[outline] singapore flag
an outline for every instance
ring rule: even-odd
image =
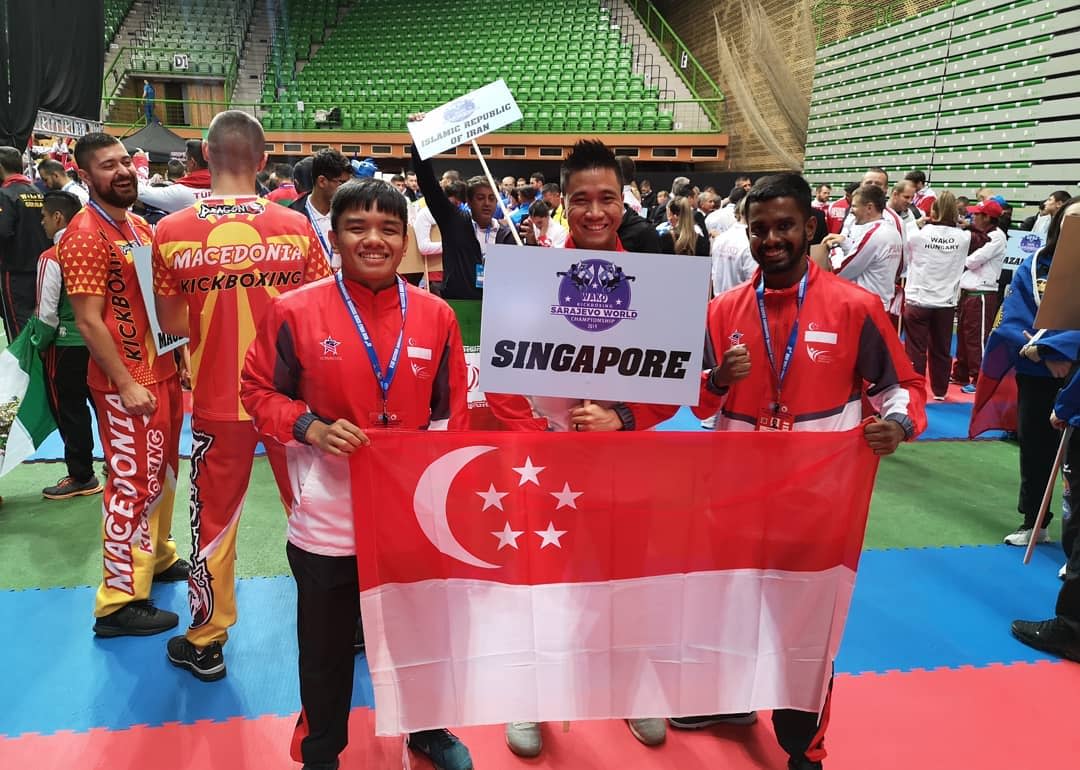
[[[658,717],[787,708],[816,711],[822,704],[850,602],[877,462],[858,429],[843,433],[440,433],[379,432],[352,460],[353,505],[367,656],[375,693],[377,734],[391,735],[431,728],[505,722]]]

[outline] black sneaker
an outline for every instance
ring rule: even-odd
[[[724,724],[729,725],[746,726],[755,724],[757,720],[757,712],[746,712],[742,713],[720,714],[698,716],[676,717],[668,720],[672,727],[685,730],[696,730]]]
[[[1080,663],[1080,632],[1058,615],[1051,619],[1043,621],[1013,621],[1011,628],[1012,634],[1020,641],[1032,647]]]
[[[154,583],[166,583],[188,581],[190,570],[190,564],[185,560],[179,559],[171,565],[161,572],[154,575],[153,580]]]
[[[96,475],[84,482],[79,482],[70,476],[60,479],[57,484],[43,489],[42,493],[44,498],[54,500],[68,499],[73,497],[91,495],[99,493],[103,490],[103,486]]]
[[[131,602],[110,614],[97,619],[93,628],[95,635],[103,637],[134,636],[147,636],[157,634],[174,628],[178,625],[179,617],[176,613],[156,608],[149,599]]]
[[[410,733],[408,740],[408,748],[428,758],[437,770],[473,770],[473,763],[468,749],[459,739],[448,730],[444,729],[437,729]]]
[[[167,658],[175,666],[188,669],[195,677],[203,681],[216,681],[226,677],[226,669],[221,644],[215,641],[201,650],[189,641],[183,634],[170,639],[167,645]]]

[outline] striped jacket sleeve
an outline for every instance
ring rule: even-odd
[[[296,352],[294,331],[280,301],[276,299],[267,310],[254,341],[247,352],[241,376],[241,400],[259,434],[273,439],[284,445],[303,442],[303,435],[296,435],[294,431],[300,418],[309,412],[308,406],[298,398],[301,367]]]
[[[870,300],[859,338],[859,347],[856,366],[859,376],[869,384],[866,395],[874,409],[885,419],[897,422],[904,428],[907,440],[911,440],[924,431],[927,425],[925,407],[926,391],[924,378],[916,373],[881,304]]]

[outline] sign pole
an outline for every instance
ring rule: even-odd
[[[499,189],[495,182],[481,150],[475,139],[471,143],[475,153],[481,164],[486,177],[492,188],[493,192],[498,199]],[[518,247],[524,245],[517,230],[510,219],[508,212],[504,211],[504,221],[508,226]]]
[[[1028,545],[1022,562],[1026,566],[1031,560],[1035,546],[1038,541],[1038,534],[1041,530],[1045,521],[1057,478],[1058,472],[1062,465],[1065,453],[1073,432],[1073,426],[1068,426],[1062,433],[1062,437],[1056,454],[1037,518],[1033,527]]]

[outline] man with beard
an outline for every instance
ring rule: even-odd
[[[693,410],[702,419],[720,411],[715,429],[737,431],[842,431],[857,428],[863,420],[862,391],[878,414],[863,429],[868,446],[878,455],[890,455],[902,441],[914,438],[925,426],[925,388],[922,378],[915,374],[878,298],[827,272],[807,259],[814,228],[809,184],[797,173],[760,177],[745,200],[751,252],[759,268],[750,281],[714,299],[709,306],[700,406]],[[832,687],[820,714],[781,708],[773,712],[774,729],[781,747],[788,753],[790,770],[820,770],[825,755],[824,738]],[[731,720],[731,715],[671,718],[673,728],[696,729]],[[797,501],[763,500],[762,505],[797,505]],[[817,608],[831,617],[833,606]]]
[[[56,249],[78,330],[91,354],[87,380],[97,412],[100,440],[109,474],[103,501],[103,578],[96,595],[94,632],[99,636],[152,635],[177,626],[177,614],[155,608],[149,600],[151,582],[187,580],[188,564],[178,558],[170,535],[178,460],[178,444],[182,413],[179,379],[172,354],[158,355],[136,274],[133,249],[150,245],[152,234],[148,223],[127,211],[137,197],[137,176],[128,152],[116,138],[103,133],[88,133],[79,140],[74,157],[90,193],[90,203],[72,218]]]
[[[193,392],[191,482],[192,565],[189,592],[192,621],[187,633],[168,640],[168,660],[204,681],[214,681],[227,675],[222,648],[237,617],[234,583],[236,532],[259,438],[239,398],[241,364],[259,323],[274,297],[331,274],[320,238],[304,215],[256,196],[254,181],[265,160],[263,129],[253,117],[240,111],[224,111],[212,120],[205,145],[212,179],[212,196],[161,220],[154,238],[153,264],[158,313],[164,332],[191,338]],[[284,500],[290,498],[283,447],[271,441],[265,446]]]
[[[41,224],[42,194],[23,173],[22,153],[13,147],[0,147],[0,292],[5,329],[10,343],[15,338],[33,315],[36,295],[36,273],[38,258],[50,245]]]

